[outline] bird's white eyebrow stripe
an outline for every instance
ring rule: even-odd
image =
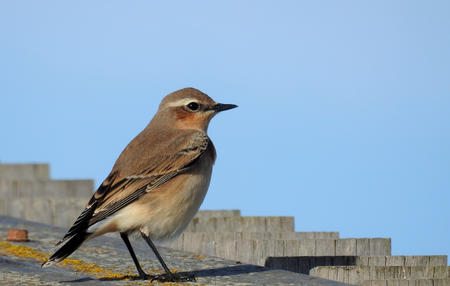
[[[190,98],[185,99],[187,98],[183,99],[181,99],[177,101],[171,102],[166,104],[165,106],[168,107],[183,106],[191,102],[197,102],[197,100]]]

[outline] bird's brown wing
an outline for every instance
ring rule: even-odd
[[[152,157],[148,158],[144,168],[137,172],[125,176],[121,176],[113,169],[111,173],[105,180],[93,196],[85,209],[80,215],[61,241],[57,243],[59,244],[81,231],[85,231],[90,226],[110,216],[119,210],[138,199],[143,195],[151,191],[181,173],[189,169],[191,165],[211,146],[210,141],[206,134],[199,132],[190,132],[192,133],[180,135],[168,145],[164,147]],[[177,150],[171,152],[168,150]]]

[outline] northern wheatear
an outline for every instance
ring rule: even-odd
[[[42,266],[46,267],[61,261],[70,255],[85,241],[110,232],[119,232],[129,251],[140,277],[150,278],[142,269],[131,246],[128,235],[137,232],[141,234],[158,258],[166,273],[157,278],[164,281],[182,281],[188,278],[173,274],[168,268],[152,241],[175,238],[182,233],[198,210],[207,192],[216,155],[215,147],[206,132],[211,118],[219,112],[237,107],[236,105],[217,103],[207,95],[194,88],[185,88],[169,94],[163,99],[155,116],[142,132],[130,142],[120,155],[110,173],[94,194],[81,214],[62,239],[57,245],[64,243]]]

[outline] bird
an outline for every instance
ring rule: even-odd
[[[155,115],[145,128],[128,144],[118,157],[109,174],[93,195],[82,212],[61,240],[55,245],[60,247],[41,266],[48,267],[65,259],[87,241],[107,233],[118,231],[130,254],[140,278],[149,279],[150,275],[146,274],[141,267],[128,237],[133,234],[140,234],[155,254],[166,273],[150,279],[174,282],[195,279],[192,275],[183,276],[170,270],[159,253],[153,241],[162,241],[176,238],[184,231],[197,212],[204,199],[209,187],[213,165],[216,158],[216,150],[207,132],[210,120],[220,112],[234,108],[238,105],[217,103],[209,96],[197,89],[189,87],[172,92],[163,98]]]

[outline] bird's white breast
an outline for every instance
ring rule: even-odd
[[[204,199],[210,183],[213,161],[210,156],[202,156],[187,173],[180,174],[154,190],[143,196],[137,201],[120,210],[111,221],[117,225],[117,231],[125,232],[142,231],[157,241],[172,240],[179,236],[184,230],[195,215]]]

